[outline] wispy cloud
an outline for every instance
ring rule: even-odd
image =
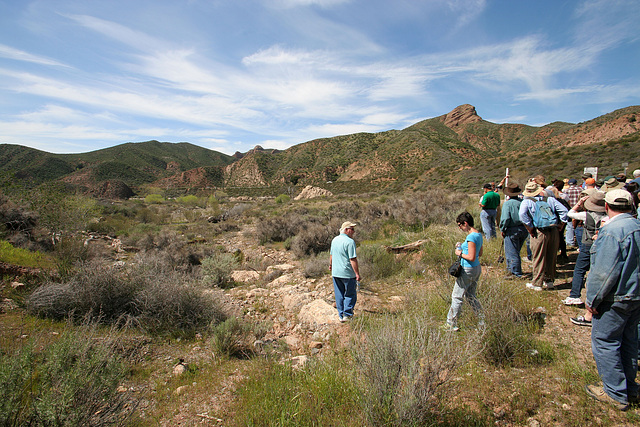
[[[141,31],[137,31],[123,25],[110,21],[87,15],[75,15],[71,14],[66,16],[80,25],[126,45],[142,51],[154,51],[165,44]]]
[[[33,63],[42,65],[62,67],[69,67],[69,66],[56,60],[47,57],[35,55],[21,50],[19,50],[3,44],[0,44],[0,56],[9,59]]]

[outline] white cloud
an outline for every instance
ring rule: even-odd
[[[446,0],[447,5],[458,17],[456,24],[456,28],[460,28],[468,24],[479,17],[484,11],[486,7],[486,0]]]
[[[365,132],[369,133],[378,132],[384,130],[388,130],[376,125],[357,123],[328,123],[326,124],[309,126],[308,128],[302,131],[312,135],[322,135],[323,137],[327,137]]]
[[[266,0],[268,1],[285,8],[301,7],[314,6],[319,6],[324,8],[328,8],[334,6],[350,2],[353,0]]]
[[[69,66],[53,59],[41,56],[36,55],[20,50],[11,47],[0,43],[0,57],[21,61],[34,63],[42,65],[54,66],[63,67],[69,67]]]
[[[84,27],[99,33],[109,38],[142,51],[154,51],[163,47],[165,43],[158,40],[150,36],[143,32],[134,30],[126,26],[110,21],[87,15],[67,15],[65,16]]]
[[[571,95],[583,93],[591,93],[599,91],[602,88],[595,86],[590,87],[570,88],[539,90],[539,91],[520,94],[515,96],[515,99],[520,100],[537,100],[542,101],[549,100],[553,100]]]

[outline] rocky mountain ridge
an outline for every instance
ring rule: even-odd
[[[483,120],[472,105],[464,104],[443,115],[422,121],[402,130],[393,130],[377,133],[362,133],[312,140],[281,151],[256,147],[250,151],[229,156],[185,143],[175,144],[152,141],[145,143],[130,143],[97,152],[74,155],[54,155],[18,146],[0,145],[0,173],[15,179],[31,180],[36,183],[57,180],[98,193],[106,181],[119,180],[134,190],[145,186],[188,191],[211,188],[275,188],[312,185],[336,192],[391,188],[395,191],[439,183],[446,183],[460,188],[477,186],[482,172],[496,173],[505,165],[519,165],[525,153],[539,153],[544,157],[551,151],[557,154],[568,147],[591,145],[596,149],[606,147],[610,152],[602,152],[599,167],[612,169],[619,163],[618,145],[638,141],[640,133],[640,106],[627,107],[579,124],[556,122],[540,127],[517,124],[497,124]],[[543,163],[533,161],[522,166],[532,173],[548,173]],[[566,174],[579,174],[583,164],[554,165]],[[465,171],[466,177],[460,177],[459,171]]]

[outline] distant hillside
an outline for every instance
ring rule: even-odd
[[[12,175],[15,179],[27,181],[34,185],[53,180],[59,180],[82,187],[89,188],[109,180],[120,180],[132,187],[148,184],[161,179],[199,167],[217,168],[221,171],[223,167],[235,161],[233,157],[188,143],[172,143],[153,141],[138,143],[127,143],[105,149],[79,154],[52,154],[16,145],[0,144],[0,174],[5,176]],[[221,178],[216,184],[222,184]]]
[[[437,186],[478,192],[483,182],[501,179],[507,167],[516,181],[523,182],[528,177],[541,173],[549,178],[580,177],[584,167],[599,167],[601,177],[621,172],[628,166],[629,173],[640,166],[640,106],[630,106],[579,124],[556,122],[540,127],[517,124],[497,124],[483,120],[472,105],[461,105],[447,114],[421,121],[405,129],[374,133],[362,133],[319,139],[299,144],[282,151],[257,148],[230,156],[186,143],[163,143],[155,141],[124,144],[90,153],[57,155],[15,145],[0,145],[0,173],[3,177],[35,185],[52,180],[60,180],[98,194],[94,189],[115,180],[133,188],[150,185],[155,187],[188,191],[203,188],[224,188],[232,194],[274,194],[296,186],[312,184],[328,189],[335,193],[348,192],[358,193],[372,191],[399,192]]]
[[[640,168],[639,122],[640,106],[628,107],[580,124],[557,122],[540,127],[517,124],[496,124],[483,120],[472,105],[461,105],[447,114],[419,122],[403,130],[395,130],[373,134],[363,133],[313,140],[276,153],[259,151],[250,152],[226,168],[225,184],[233,186],[262,186],[287,184],[314,184],[338,192],[344,191],[359,192],[384,190],[392,192],[436,186],[445,186],[461,190],[478,190],[484,181],[500,180],[508,166],[513,177],[521,181],[535,174],[542,174],[550,178],[579,177],[585,166],[598,166],[602,176],[623,171],[622,163],[628,159],[630,169]]]

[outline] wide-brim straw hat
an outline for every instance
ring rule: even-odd
[[[523,194],[526,197],[534,197],[538,195],[544,191],[544,188],[542,187],[534,181],[531,181],[526,184]]]

